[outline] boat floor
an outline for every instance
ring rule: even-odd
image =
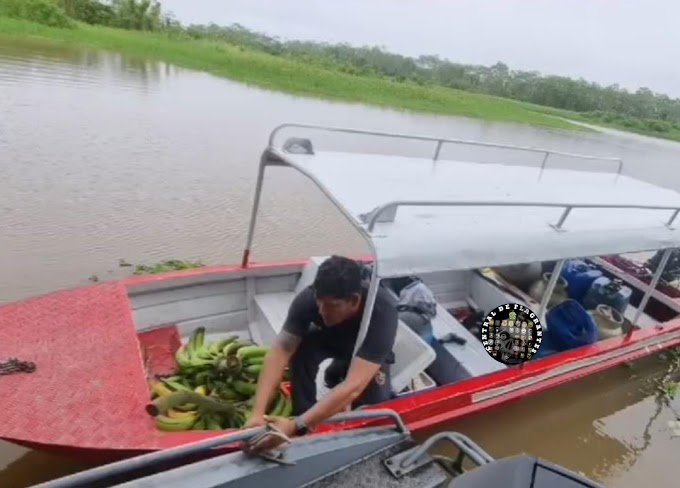
[[[1,386],[0,409],[3,413],[3,420],[0,424],[0,437],[20,443],[108,450],[157,449],[176,444],[177,439],[158,431],[144,407],[149,398],[143,351],[148,351],[148,364],[159,373],[166,371],[172,366],[172,353],[180,343],[176,327],[159,329],[138,336],[133,323],[125,286],[119,283],[108,283],[60,292],[4,306],[0,315],[0,357],[11,356],[35,362],[36,370],[32,373],[17,373],[0,377]]]

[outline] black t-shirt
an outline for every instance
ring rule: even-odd
[[[309,287],[298,294],[294,299],[289,309],[287,318],[283,326],[283,330],[300,338],[304,339],[312,334],[319,340],[322,347],[326,348],[338,359],[351,360],[364,311],[366,291],[362,295],[362,304],[357,314],[349,320],[331,327],[325,325],[319,313],[313,289]],[[397,300],[381,286],[379,286],[368,329],[365,339],[357,353],[358,357],[377,364],[394,364],[393,348],[398,324]]]

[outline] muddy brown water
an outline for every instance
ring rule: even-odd
[[[680,189],[680,144],[617,133],[578,133],[417,114],[295,97],[263,90],[163,64],[128,58],[117,54],[50,47],[33,43],[0,44],[0,270],[0,304],[65,287],[114,278],[131,271],[117,266],[120,257],[132,263],[147,263],[167,258],[197,259],[209,264],[238,263],[245,237],[258,159],[271,129],[282,122],[326,124],[545,147],[571,152],[624,157],[626,173],[669,188]],[[679,486],[676,462],[680,455],[680,440],[671,438],[665,426],[672,413],[666,408],[657,413],[653,397],[642,385],[661,370],[653,360],[637,362],[633,372],[624,366],[447,426],[470,435],[496,457],[525,451],[540,455],[618,488],[641,486]],[[364,252],[362,241],[304,177],[276,168],[267,177],[254,254],[256,261],[289,259],[332,253],[356,254]],[[0,487],[23,487],[84,468],[78,463],[0,442]],[[315,144],[371,151],[390,149],[405,154],[431,154],[432,144],[394,142],[356,137],[324,138],[316,135]],[[497,161],[500,152],[452,146],[441,155]],[[520,153],[502,155],[510,164],[541,164],[534,156]],[[574,161],[555,160],[549,164],[578,167]]]

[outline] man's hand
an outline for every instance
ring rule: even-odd
[[[254,445],[245,444],[243,449],[247,452],[252,453],[259,453],[271,450],[286,442],[283,438],[271,432],[270,434],[263,437]],[[277,429],[282,433],[289,438],[295,437],[296,428],[294,420],[282,417],[274,417],[264,416],[263,420]]]
[[[247,421],[242,428],[242,429],[246,429],[258,427],[266,425],[266,421],[263,415],[251,415],[248,419]]]

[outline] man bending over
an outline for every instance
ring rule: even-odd
[[[267,355],[259,378],[254,407],[245,428],[263,425],[268,421],[290,437],[302,435],[327,419],[351,406],[370,405],[389,400],[391,396],[390,365],[394,363],[393,349],[398,323],[397,302],[386,290],[379,286],[367,333],[354,361],[349,369],[365,306],[367,289],[362,282],[362,264],[344,257],[333,256],[321,264],[313,284],[298,294],[293,300],[281,332]],[[265,417],[267,407],[281,381],[285,366],[290,364],[294,419]],[[320,362],[333,357],[333,367],[340,382],[317,403],[316,380]],[[257,452],[273,448],[281,442],[279,438],[268,436],[249,449]]]

